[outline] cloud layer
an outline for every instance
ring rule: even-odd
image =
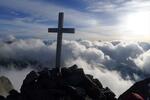
[[[117,96],[122,93],[128,88],[136,81],[140,80],[149,76],[150,74],[150,65],[149,61],[150,55],[150,43],[138,42],[113,41],[110,42],[94,41],[93,42],[85,40],[81,40],[71,41],[65,40],[63,41],[62,52],[62,66],[67,67],[74,65],[72,64],[76,64],[80,67],[84,69],[85,73],[88,73],[93,75],[97,78],[102,82],[104,86],[107,86],[111,88],[117,95]],[[16,89],[20,90],[19,89],[26,74],[33,69],[38,70],[43,69],[41,68],[46,67],[51,68],[55,66],[55,57],[56,45],[56,41],[43,41],[39,39],[28,39],[24,40],[20,39],[16,39],[12,36],[8,38],[7,37],[8,41],[1,39],[0,46],[0,57],[1,75],[4,75],[9,77],[13,83]]]

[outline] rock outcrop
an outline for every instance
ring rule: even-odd
[[[1,76],[0,79],[0,95],[6,96],[7,94],[8,96],[9,91],[13,89],[13,86],[11,82],[7,77],[3,76]]]
[[[119,100],[127,100],[127,97],[131,95],[132,94],[136,94],[137,97],[137,94],[139,98],[142,98],[137,100],[150,100],[150,78],[147,78],[147,79],[137,82],[132,86],[125,92],[121,95],[120,94]]]
[[[83,70],[84,69],[79,68],[75,65],[69,68],[63,68],[61,69],[61,73],[55,68],[51,70],[46,69],[40,72],[37,72],[33,71],[28,74],[23,82],[23,84],[21,88],[20,93],[14,90],[10,91],[10,95],[8,96],[7,96],[6,100],[116,100],[115,95],[108,87],[104,88],[101,83],[96,79],[94,79],[92,75],[86,75]],[[2,99],[0,99],[0,100],[4,100]]]

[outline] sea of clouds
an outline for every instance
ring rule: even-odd
[[[62,46],[62,67],[69,67],[75,64],[79,67],[84,69],[85,73],[94,75],[94,77],[100,80],[104,86],[107,86],[115,92],[117,96],[118,96],[130,87],[134,82],[147,78],[150,74],[150,43],[144,42],[137,42],[115,41],[99,41],[77,40],[72,41],[68,40],[64,40]],[[0,39],[0,75],[4,75],[9,78],[16,89],[19,90],[21,86],[22,82],[26,75],[28,73],[32,70],[40,70],[45,67],[52,68],[55,66],[56,41],[45,41],[38,39],[16,39],[12,36],[8,37],[10,38]]]

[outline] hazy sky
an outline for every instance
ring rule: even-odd
[[[56,39],[56,34],[48,33],[46,28],[53,27],[57,27],[58,12],[65,12],[65,27],[73,27],[76,29],[76,33],[73,35],[64,35],[65,39],[79,39],[102,40],[121,40],[119,39],[129,40],[150,41],[149,37],[150,35],[150,0],[0,0],[0,37],[9,35],[13,35],[19,38],[31,38],[52,39]]]

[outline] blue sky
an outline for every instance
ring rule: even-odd
[[[144,16],[149,16],[150,4],[150,0],[0,0],[0,37],[4,37],[10,35],[15,36],[19,38],[29,38],[52,39],[56,39],[56,34],[48,33],[47,30],[50,27],[56,27],[57,25],[58,13],[61,11],[65,13],[65,27],[73,27],[76,29],[76,33],[73,35],[69,35],[65,34],[64,37],[66,39],[79,39],[102,40],[118,40],[122,39],[129,40],[149,40],[148,38],[150,30],[146,28],[149,24],[149,18],[145,18]],[[144,26],[146,21],[148,22],[147,26]]]

